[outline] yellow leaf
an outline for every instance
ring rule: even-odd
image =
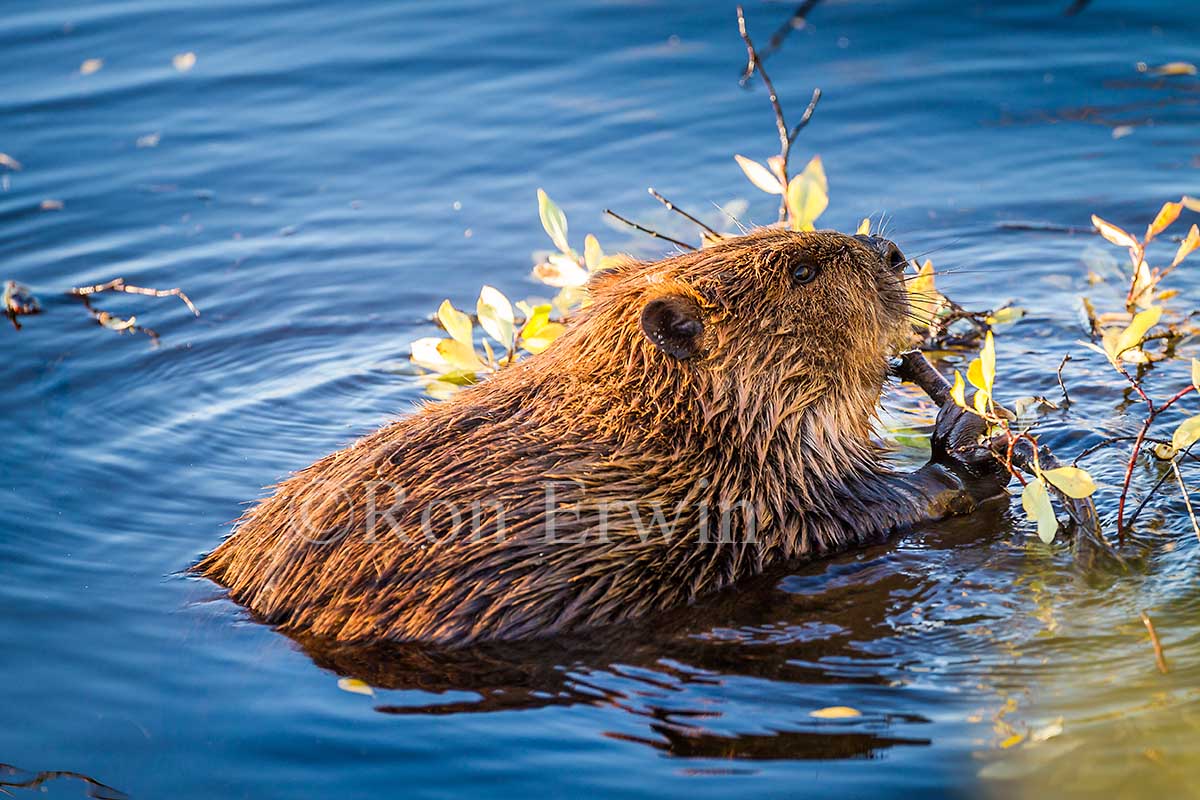
[[[15,171],[20,171],[22,167],[21,163],[16,159],[5,153],[0,152],[0,166]]]
[[[540,219],[546,232],[559,250],[564,253],[570,251],[567,235],[567,221],[564,213],[549,197],[542,189],[538,188],[537,193]]]
[[[1187,235],[1180,244],[1176,254],[1172,262],[1171,267],[1175,267],[1180,263],[1192,252],[1200,246],[1200,228],[1195,224],[1193,224]]]
[[[722,241],[725,238],[721,236],[715,236],[706,231],[701,231],[701,249],[710,247]]]
[[[186,72],[192,69],[196,62],[197,58],[195,52],[186,52],[175,55],[172,60],[173,65],[176,70],[182,72]]]
[[[992,314],[987,317],[986,322],[990,325],[1005,325],[1020,320],[1026,314],[1023,308],[1009,306],[997,310]]]
[[[1178,451],[1186,449],[1200,438],[1200,414],[1190,418],[1181,423],[1172,436],[1171,446]]]
[[[475,372],[482,370],[484,366],[472,346],[453,339],[442,339],[437,346],[437,352],[452,368],[469,372]]]
[[[554,254],[549,256],[547,261],[535,266],[533,272],[534,276],[543,283],[556,288],[573,287],[578,287],[586,284],[589,276],[587,271],[572,257],[562,254]]]
[[[1137,248],[1141,244],[1136,240],[1127,232],[1095,215],[1092,215],[1091,220],[1102,236],[1111,243],[1129,248]]]
[[[1089,473],[1082,469],[1069,466],[1042,471],[1042,476],[1069,497],[1080,499],[1091,496],[1096,490],[1096,485]]]
[[[931,260],[926,260],[919,270],[916,276],[907,282],[907,284],[910,295],[920,295],[924,296],[932,294],[935,290],[935,275],[933,266]]]
[[[858,227],[856,233],[858,235],[870,235],[870,218],[863,218]]]
[[[736,154],[735,159],[749,180],[757,187],[770,194],[783,194],[784,188],[780,181],[768,168],[757,162]]]
[[[448,299],[443,301],[437,312],[437,318],[451,338],[468,346],[472,346],[472,323],[468,315],[454,308]]]
[[[990,399],[990,393],[984,389],[978,389],[973,399],[973,405],[976,411],[982,415],[987,414],[988,403]]]
[[[987,389],[986,384],[984,380],[982,362],[980,358],[975,358],[970,363],[968,367],[967,380],[974,386],[979,389]]]
[[[959,407],[966,408],[965,395],[965,386],[962,375],[957,369],[951,390],[951,397]]]
[[[528,318],[521,331],[521,335],[526,338],[536,336],[549,322],[549,317],[553,307],[549,304],[542,304],[531,309]]]
[[[1150,67],[1143,64],[1138,65],[1140,71],[1155,75],[1168,76],[1191,76],[1197,74],[1197,67],[1193,64],[1186,62],[1180,62],[1171,62],[1158,66]]]
[[[412,342],[410,346],[411,350],[410,360],[418,366],[439,372],[449,371],[451,367],[444,357],[438,352],[438,345],[442,340],[437,337],[427,337]]]
[[[507,349],[511,349],[515,334],[513,309],[508,299],[494,287],[484,285],[477,302],[477,314],[480,324],[489,335]]]
[[[1116,338],[1112,355],[1114,359],[1125,352],[1137,346],[1152,327],[1158,323],[1162,313],[1162,307],[1152,307],[1135,315],[1130,325]]]
[[[1003,749],[1007,749],[1021,743],[1025,738],[1023,734],[1015,733],[1001,742],[999,746]]]
[[[777,178],[781,186],[787,181],[785,171],[786,163],[781,155],[775,155],[767,158],[767,165],[772,174]]]
[[[337,684],[338,688],[344,691],[369,696],[374,696],[373,690],[368,684],[361,680],[352,678],[340,678]]]
[[[596,237],[592,234],[588,234],[585,240],[585,264],[590,273],[598,270],[604,258],[604,254]]]
[[[1200,360],[1193,358],[1191,362],[1191,380],[1194,387],[1200,392]]]
[[[1147,308],[1151,306],[1153,301],[1153,291],[1157,283],[1157,278],[1151,270],[1147,262],[1143,259],[1138,264],[1135,270],[1130,293],[1135,304],[1140,308]]]
[[[787,188],[787,204],[791,219],[792,230],[805,231],[813,230],[815,222],[828,206],[828,184],[819,155],[812,159],[801,174],[792,179]]]
[[[103,66],[103,60],[98,58],[93,58],[83,61],[79,69],[80,74],[85,75],[90,75],[100,70]]]
[[[1181,203],[1190,210],[1196,212],[1200,212],[1200,199],[1184,195],[1181,199]]]
[[[861,717],[862,713],[858,710],[851,707],[841,706],[832,706],[823,708],[810,712],[809,716],[821,719],[844,719]]]
[[[1148,242],[1176,221],[1183,208],[1182,203],[1176,202],[1167,202],[1162,207],[1153,222],[1148,226],[1146,236],[1144,241]]]
[[[551,322],[546,324],[534,335],[522,338],[522,347],[529,352],[535,354],[542,352],[566,330],[566,326],[560,323]]]
[[[1040,480],[1034,479],[1029,482],[1022,491],[1021,502],[1028,519],[1037,523],[1039,539],[1048,544],[1052,542],[1057,531],[1058,523],[1047,490]]]
[[[995,349],[994,338],[992,332],[988,331],[985,336],[985,342],[980,354],[980,359],[982,367],[982,376],[985,384],[984,388],[991,394],[993,390],[995,374]]]

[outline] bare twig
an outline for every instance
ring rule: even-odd
[[[1126,525],[1131,529],[1143,510],[1148,504],[1168,478],[1174,474],[1170,471],[1164,471],[1160,478],[1143,498],[1139,504],[1129,516]],[[1191,451],[1196,443],[1193,444],[1183,451],[1179,458],[1187,458],[1191,457]]]
[[[1066,364],[1072,359],[1068,352],[1063,357],[1056,371],[1057,380],[1061,390],[1063,399],[1061,408],[1065,409],[1069,407],[1071,402],[1068,392],[1063,379],[1063,370]]]
[[[694,216],[675,205],[652,187],[648,187],[648,193],[662,204],[669,210],[675,212],[699,227],[705,232],[714,238],[719,239],[724,238],[724,235],[715,230]]]
[[[693,251],[698,249],[691,245],[660,233],[654,230],[641,225],[626,218],[609,209],[605,209],[604,213],[637,230],[653,237],[667,241],[682,248]]]
[[[1180,488],[1182,497],[1190,519],[1193,529],[1197,536],[1200,541],[1200,524],[1198,524],[1190,499],[1187,488],[1180,472],[1177,461],[1172,460],[1170,465],[1176,479]]]
[[[799,123],[792,130],[788,128],[778,96],[771,78],[763,67],[762,61],[748,33],[743,8],[739,5],[736,9],[739,33],[747,49],[747,64],[744,75],[746,79],[757,71],[768,93],[769,100],[774,114],[780,145],[778,169],[778,177],[785,189],[780,198],[779,221],[784,221],[787,217],[787,203],[788,167],[791,147],[797,135],[809,122],[821,97],[821,89],[816,89]]]
[[[123,278],[117,278],[105,283],[89,286],[72,288],[68,293],[72,295],[83,297],[107,291],[113,291],[157,297],[177,296],[194,315],[198,317],[200,313],[198,309],[180,288],[175,288],[163,290],[136,286],[126,284]]]
[[[1156,665],[1159,671],[1163,674],[1168,674],[1169,670],[1158,636],[1152,621],[1146,612],[1142,611],[1140,615],[1142,621],[1149,633],[1154,652]]]
[[[802,115],[800,120],[791,130],[789,134],[789,144],[794,143],[798,133],[805,128],[811,119],[822,96],[822,90],[819,88],[815,88],[809,103]]]
[[[772,35],[767,46],[761,54],[761,58],[764,60],[778,50],[793,30],[802,27],[809,13],[819,4],[820,0],[804,0],[793,12],[790,16]],[[747,66],[742,75],[739,82],[744,86],[753,75],[754,65],[752,61]]]

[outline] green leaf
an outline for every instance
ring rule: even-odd
[[[791,180],[787,189],[787,205],[791,218],[791,226],[794,231],[814,231],[814,223],[828,206],[828,185],[821,160],[818,155],[812,159],[802,172]]]
[[[1046,488],[1039,480],[1030,480],[1022,492],[1021,502],[1029,520],[1037,522],[1037,532],[1040,539],[1047,544],[1052,543],[1058,528],[1058,522]]]
[[[1095,492],[1097,487],[1089,473],[1082,469],[1069,466],[1065,466],[1043,471],[1042,476],[1069,497],[1077,499],[1087,498]]]
[[[477,313],[480,324],[488,335],[498,342],[507,350],[511,350],[515,337],[514,316],[512,307],[508,299],[494,287],[483,286],[477,304]]]
[[[766,167],[757,162],[739,155],[734,155],[735,160],[752,183],[761,190],[771,194],[781,194],[785,191],[778,178]]]
[[[468,315],[454,308],[448,299],[443,301],[437,312],[437,318],[449,335],[455,340],[472,347],[472,323]]]
[[[568,228],[565,214],[549,197],[540,187],[537,191],[540,218],[546,233],[563,254],[569,251],[569,247],[567,235]]]
[[[1184,450],[1195,442],[1200,438],[1200,414],[1190,418],[1181,423],[1172,436],[1171,446],[1177,451]]]

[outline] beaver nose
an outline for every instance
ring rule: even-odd
[[[855,238],[865,243],[878,253],[885,264],[895,271],[900,272],[904,271],[907,266],[907,260],[903,253],[894,242],[876,235],[856,235]]]

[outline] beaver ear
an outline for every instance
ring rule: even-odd
[[[641,316],[641,326],[646,337],[663,352],[676,359],[684,360],[696,355],[700,347],[700,338],[704,328],[699,309],[693,301],[677,295],[654,298],[645,304]]]

